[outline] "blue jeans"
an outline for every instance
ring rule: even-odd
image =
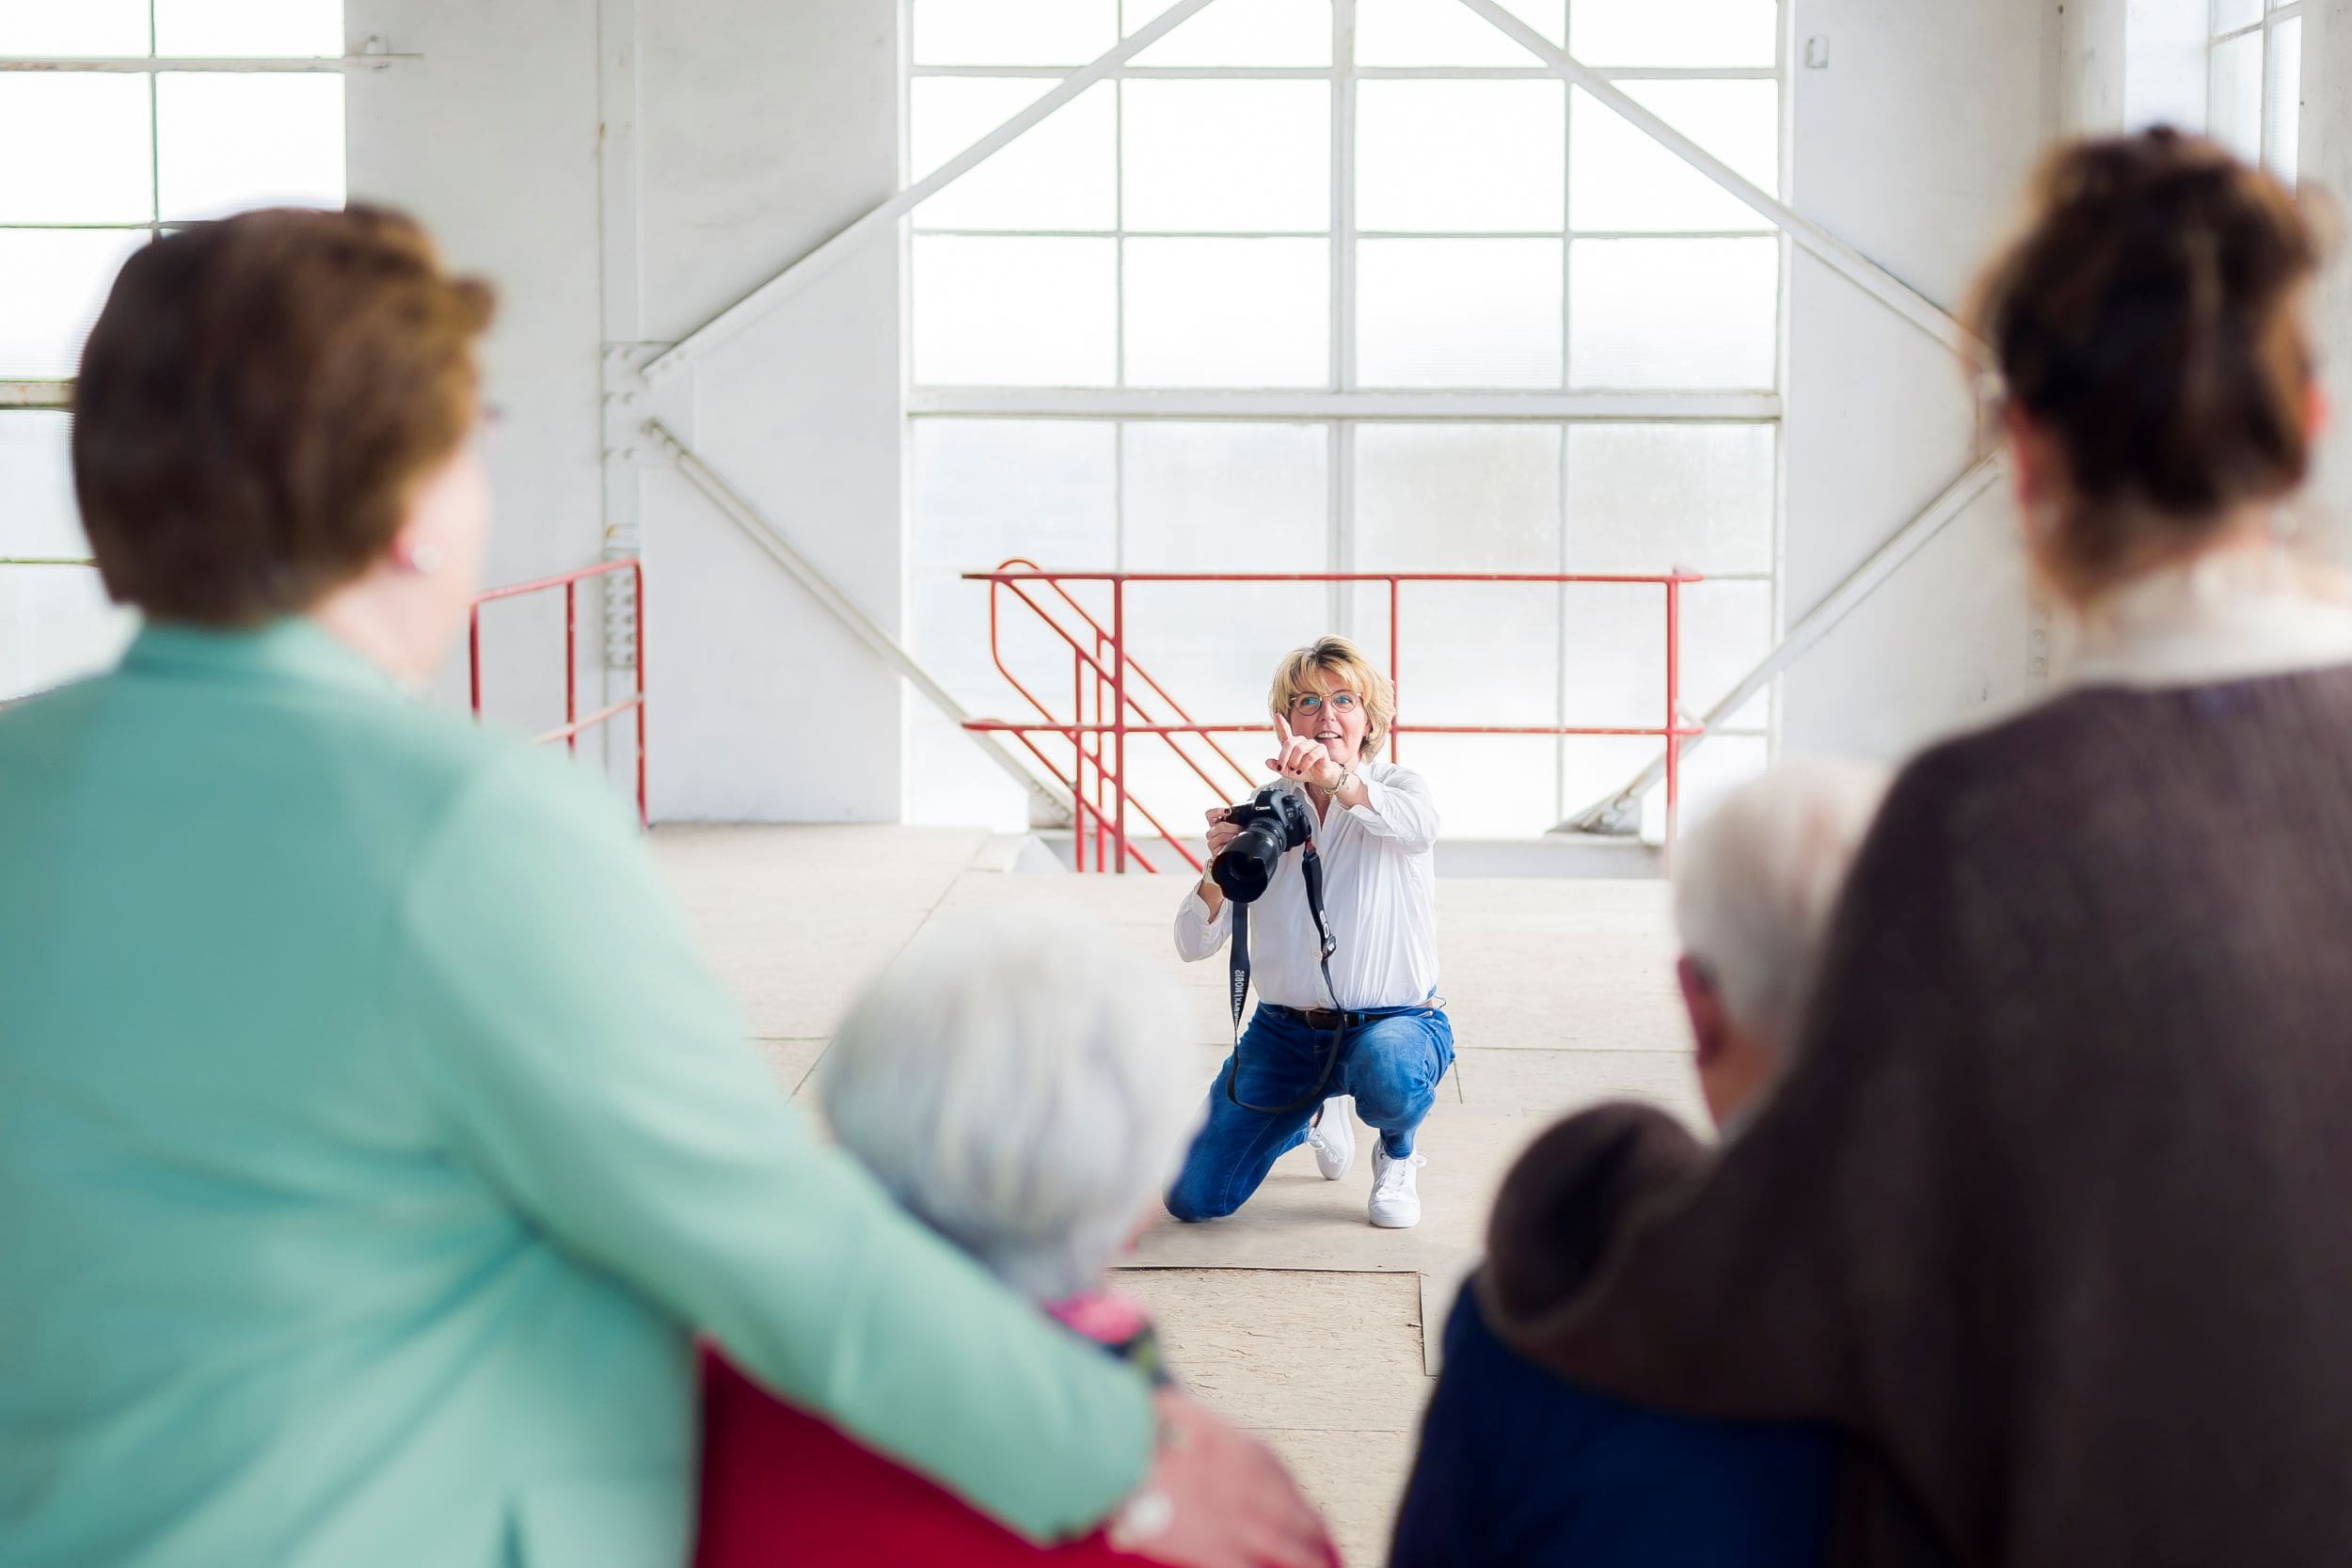
[[[1344,1057],[1332,1073],[1325,1096],[1353,1095],[1358,1116],[1380,1133],[1382,1147],[1394,1159],[1411,1154],[1415,1131],[1433,1106],[1437,1086],[1454,1059],[1452,1023],[1441,1007],[1375,1009],[1372,1021],[1348,1031]],[[1227,1081],[1236,1059],[1230,1054],[1209,1089],[1207,1120],[1166,1199],[1169,1213],[1185,1222],[1231,1215],[1257,1190],[1279,1157],[1304,1142],[1315,1104],[1280,1116],[1248,1110],[1229,1096]],[[1260,1006],[1238,1044],[1238,1096],[1253,1105],[1284,1105],[1311,1090],[1318,1069],[1318,1050],[1329,1044],[1329,1034]]]

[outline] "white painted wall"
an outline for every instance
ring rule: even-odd
[[[1882,0],[1792,0],[1796,59],[1813,37],[1828,39],[1828,68],[1792,70],[1791,203],[1948,309],[1960,309],[1976,267],[2010,220],[2054,111],[2046,70],[2053,15],[2034,0],[1888,6]],[[1974,445],[1974,404],[1956,357],[1802,254],[1792,261],[1785,428],[1784,623],[1792,623],[1967,466]],[[1994,492],[1968,510],[1783,679],[1781,722],[1784,749],[1893,757],[1950,730],[1983,721],[2032,696],[2026,587],[2006,493]]]
[[[348,77],[346,106],[350,198],[405,207],[428,225],[455,267],[489,275],[501,287],[500,313],[485,349],[486,395],[503,413],[485,445],[499,509],[486,576],[501,583],[575,568],[596,560],[601,529],[597,428],[596,66],[594,0],[501,0],[492,7],[457,0],[346,0],[346,30],[353,48],[373,34],[425,58]],[[558,596],[490,607],[485,613],[485,702],[492,715],[536,730],[559,724],[563,710],[563,619]],[[453,702],[465,698],[462,653],[445,673],[441,690]],[[581,669],[591,682],[601,657],[598,639],[585,635]]]
[[[2332,262],[2323,271],[2310,306],[2322,378],[2335,414],[2320,442],[2313,478],[2303,511],[2303,533],[2319,551],[2340,562],[2352,563],[2352,261],[2340,238]],[[2352,0],[2308,0],[2304,17],[2304,68],[2299,166],[2304,186],[2317,188],[2336,208],[2335,225],[2341,234],[2352,192]]]
[[[599,8],[596,0],[348,0],[348,36],[380,35],[423,61],[354,77],[349,107],[352,193],[417,211],[457,263],[498,278],[504,305],[487,352],[490,392],[506,416],[490,450],[501,519],[489,577],[499,582],[589,564],[601,548]],[[893,0],[643,0],[636,58],[643,336],[679,338],[897,187],[898,156],[898,7]],[[898,811],[898,686],[707,504],[641,447],[654,811],[660,818],[892,820]],[[885,239],[644,404],[659,413],[884,626],[899,622],[900,413],[898,249]],[[549,598],[487,611],[490,708],[535,728],[561,717],[561,604]],[[582,692],[597,690],[600,642],[585,615]]]

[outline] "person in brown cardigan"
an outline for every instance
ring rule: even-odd
[[[2319,247],[2293,196],[2207,141],[2163,131],[2059,149],[2039,177],[2030,227],[1991,264],[1974,311],[2001,386],[2000,420],[2031,556],[2080,642],[2071,689],[2021,717],[1927,751],[1899,775],[1850,878],[1791,1068],[1769,1104],[1710,1158],[1677,1162],[1663,1117],[1615,1106],[1554,1128],[1522,1160],[1497,1203],[1480,1301],[1507,1344],[1574,1379],[1664,1409],[1724,1418],[1829,1420],[1853,1441],[1832,1556],[1840,1562],[2335,1568],[2352,1559],[2352,609],[2283,549],[2279,510],[2303,480],[2321,410],[2300,305]],[[1564,1222],[1597,1187],[1613,1194],[1602,1227]]]

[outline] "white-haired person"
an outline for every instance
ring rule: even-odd
[[[1426,780],[1380,757],[1396,713],[1392,684],[1345,637],[1327,636],[1284,657],[1274,674],[1268,700],[1278,753],[1267,760],[1283,788],[1306,803],[1310,841],[1282,852],[1248,919],[1248,946],[1261,1004],[1210,1088],[1206,1121],[1166,1200],[1169,1213],[1185,1222],[1223,1217],[1241,1208],[1284,1152],[1310,1142],[1324,1178],[1341,1180],[1354,1162],[1355,1138],[1346,1102],[1378,1134],[1368,1213],[1374,1226],[1408,1228],[1420,1220],[1415,1134],[1454,1056],[1452,1023],[1438,1002],[1433,851],[1439,818]],[[1223,808],[1209,812],[1210,872],[1186,895],[1175,919],[1175,945],[1186,962],[1205,960],[1228,943],[1235,912],[1214,873],[1241,831]],[[1334,947],[1326,967],[1304,866],[1315,854]]]
[[[925,933],[861,996],[822,1061],[819,1101],[838,1141],[906,1211],[1051,1318],[1162,1389],[1170,1386],[1148,1317],[1104,1285],[1106,1271],[1149,1216],[1198,1119],[1188,1090],[1182,1001],[1168,978],[1075,911],[1049,908],[948,922]],[[1148,1489],[1092,1536],[1041,1547],[813,1411],[777,1399],[714,1351],[706,1351],[701,1520],[695,1568],[910,1568],[1104,1564],[1171,1555],[1192,1526],[1167,1492]],[[1268,1517],[1250,1529],[1265,1561],[1336,1563],[1327,1543],[1286,1537],[1284,1521]],[[1261,1447],[1257,1457],[1277,1477],[1281,1464]]]
[[[1713,1568],[1809,1568],[1824,1560],[1838,1454],[1829,1429],[1812,1425],[1717,1422],[1638,1407],[1566,1381],[1511,1351],[1490,1329],[1475,1287],[1464,1290],[1446,1330],[1444,1370],[1425,1418],[1421,1451],[1399,1517],[1392,1568],[1499,1568],[1504,1564],[1557,1562],[1601,1568],[1621,1564],[1705,1563]],[[1734,792],[1683,840],[1677,860],[1673,906],[1683,952],[1677,965],[1703,1097],[1715,1122],[1732,1134],[1772,1086],[1787,1061],[1838,891],[1885,786],[1882,771],[1858,764],[1812,759],[1784,765]],[[1572,1173],[1537,1191],[1523,1182],[1505,1187],[1489,1229],[1490,1254],[1518,1275],[1547,1270],[1563,1236],[1608,1233],[1604,1220],[1658,1174],[1657,1161],[1700,1162],[1703,1150],[1692,1137],[1644,1151],[1639,1172],[1628,1172],[1620,1126],[1605,1113],[1566,1121],[1541,1139],[1522,1165]]]

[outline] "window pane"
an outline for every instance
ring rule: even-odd
[[[21,57],[146,55],[151,52],[147,0],[76,0],[71,5],[44,5],[33,0],[0,5],[0,55]]]
[[[342,78],[340,74],[165,73],[156,81],[162,214],[167,219],[215,218],[255,207],[279,205],[342,208],[346,198]]]
[[[1778,8],[1773,0],[1576,0],[1569,53],[1589,67],[1638,66],[1710,68],[1772,67],[1777,59]]]
[[[965,65],[1084,65],[1116,44],[1118,0],[913,0],[914,60],[919,64]]]
[[[1703,582],[1684,587],[1680,703],[1693,716],[1705,714],[1770,653],[1772,641],[1771,584],[1761,582]],[[1770,722],[1770,689],[1746,703],[1731,721],[1741,727],[1762,727]]]
[[[143,231],[96,230],[0,230],[0,378],[59,378],[73,375],[84,341],[125,257],[147,238]]]
[[[1358,64],[1378,67],[1446,66],[1537,66],[1540,61],[1478,14],[1454,0],[1358,0],[1356,53]],[[1556,45],[1563,41],[1565,0],[1503,0],[1503,6]]]
[[[1187,572],[1323,571],[1327,562],[1327,430],[1324,425],[1170,421],[1128,423],[1123,427],[1121,563],[1130,570]],[[1258,678],[1261,689],[1272,667],[1270,658]],[[1210,591],[1222,595],[1228,584]]]
[[[1662,726],[1664,720],[1664,588],[1644,584],[1571,584],[1565,590],[1565,618],[1562,646],[1566,723],[1581,726]]]
[[[339,56],[344,53],[342,0],[155,0],[157,53],[167,56]]]
[[[1660,753],[1662,742],[1649,737],[1604,736],[1568,736],[1563,743],[1563,816],[1580,811],[1621,788]]]
[[[2267,136],[2269,142],[2266,166],[2286,183],[2294,184],[2297,172],[2300,111],[2302,20],[2298,16],[2278,24],[2274,29],[2269,63]]]
[[[1563,84],[1555,81],[1367,81],[1359,85],[1358,224],[1362,230],[1425,231],[1557,230],[1562,227],[1565,141]]]
[[[1329,65],[1332,20],[1329,0],[1217,0],[1135,58],[1142,66],[1317,67]],[[1126,0],[1126,32],[1133,33],[1165,9],[1164,0]]]
[[[2207,132],[2248,162],[2257,161],[2261,155],[2262,131],[2263,41],[2260,33],[2251,33],[2215,47],[2212,53]]]
[[[1570,180],[1571,221],[1580,230],[1760,230],[1770,223],[1609,108],[1580,90],[1573,94]],[[1768,81],[1627,82],[1623,89],[1768,193],[1778,194],[1778,87]]]
[[[1681,564],[1702,572],[1766,572],[1772,568],[1775,470],[1773,428],[1768,425],[1592,423],[1570,428],[1567,471],[1567,570],[1598,573],[1657,573]]]
[[[1134,387],[1310,387],[1328,384],[1328,241],[1295,239],[1129,239],[1125,244],[1126,383]]]
[[[1358,248],[1359,382],[1365,387],[1557,388],[1561,381],[1561,247],[1559,242],[1536,240],[1388,240],[1360,242]]]
[[[89,552],[80,526],[70,467],[71,415],[56,411],[0,412],[0,491],[8,500],[0,511],[0,556],[79,558]]]
[[[0,567],[0,702],[25,696],[100,672],[112,664],[135,626],[135,617],[108,601],[96,571],[79,567]]]
[[[1555,425],[1422,425],[1362,424],[1356,430],[1356,567],[1360,570],[1547,572],[1558,571],[1561,429]],[[1559,591],[1555,585],[1407,583],[1399,588],[1399,639],[1416,717],[1422,722],[1546,725],[1556,722]],[[1386,588],[1373,584],[1358,591],[1356,625],[1375,629],[1382,657],[1388,654]]]
[[[993,568],[1009,557],[1024,556],[1049,569],[1104,568],[1113,561],[1115,430],[1107,421],[914,420],[913,516],[906,604],[909,640],[915,655],[972,713],[983,717],[1020,721],[1036,712],[991,662],[988,585],[961,580],[961,571]],[[910,705],[907,804],[911,817],[925,822],[994,822],[1010,829],[1025,825],[1024,800],[978,749],[919,703]],[[1007,590],[1000,590],[1001,645],[1008,667],[1065,718],[1071,702],[1071,651]],[[1040,747],[1066,772],[1072,764],[1067,742],[1038,736]],[[1032,585],[1027,592],[1041,603],[1055,603],[1051,591]],[[1011,751],[1027,755],[1018,740],[1005,737]]]
[[[1769,237],[1716,240],[1579,240],[1571,245],[1570,383],[1577,387],[1770,388],[1774,383],[1779,241]]]
[[[141,74],[0,74],[0,147],[19,150],[0,160],[0,223],[147,223],[153,217],[149,87]],[[24,155],[24,150],[41,149],[39,156]]]
[[[987,229],[1111,230],[1116,226],[1115,85],[1104,83],[1085,92],[914,211],[917,228]],[[911,164],[918,180],[962,151],[1043,94],[1052,85],[1032,79],[932,78],[912,82]]]
[[[1429,735],[1400,736],[1398,760],[1428,779],[1446,839],[1534,837],[1557,821],[1555,741],[1549,737]],[[1400,696],[1402,721],[1443,722],[1443,717],[1418,711],[1419,699],[1408,669]]]
[[[1420,424],[1370,422],[1358,425],[1354,435],[1355,563],[1362,571],[1550,572],[1559,570],[1561,427],[1542,424]]]
[[[1665,715],[1665,597],[1661,585],[1572,584],[1568,587],[1564,664],[1567,721],[1571,725],[1652,727],[1663,725]],[[1695,718],[1715,704],[1770,651],[1772,591],[1769,583],[1712,582],[1688,585],[1682,591],[1679,704],[1683,712]],[[1769,721],[1769,691],[1753,700],[1737,717],[1740,725],[1759,727]]]
[[[2260,21],[2264,8],[2263,0],[2213,0],[2213,26],[2216,34],[2230,32]]]
[[[1768,743],[1764,738],[1718,734],[1691,754],[1682,765],[1681,821],[1685,827],[1703,819],[1729,792],[1762,773],[1769,764]]]
[[[1115,373],[1116,242],[1109,239],[917,237],[913,241],[914,371],[915,382],[932,385],[1109,385]]]
[[[1130,570],[1196,572],[1321,571],[1327,562],[1327,431],[1321,425],[1239,424],[1221,422],[1130,422],[1122,432],[1123,565]],[[1331,595],[1327,584],[1132,584],[1126,609],[1133,655],[1185,710],[1203,722],[1257,721],[1264,711],[1268,678],[1279,656],[1329,629]],[[1198,810],[1230,797],[1202,798],[1212,786],[1178,763],[1169,772],[1186,832],[1199,826]],[[1262,775],[1267,736],[1256,732],[1218,741],[1253,781]],[[1186,744],[1221,791],[1239,789],[1244,782],[1198,743]],[[1139,772],[1135,785],[1173,828],[1168,792],[1150,793]]]
[[[1132,81],[1123,85],[1124,222],[1129,230],[1324,230],[1329,224],[1329,87],[1321,82]]]

